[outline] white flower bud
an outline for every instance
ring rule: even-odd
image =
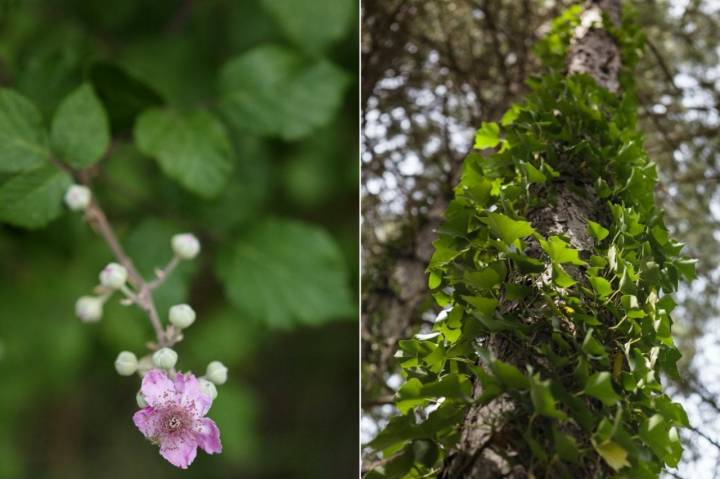
[[[171,307],[169,311],[169,322],[179,329],[184,329],[192,325],[196,318],[196,314],[192,307],[186,304],[179,304]]]
[[[218,393],[215,384],[208,380],[203,378],[198,379],[201,391],[208,396],[214,401]]]
[[[126,268],[119,264],[114,262],[108,264],[101,272],[99,276],[100,282],[103,286],[113,289],[118,289],[124,285],[127,279],[128,275]]]
[[[177,353],[173,350],[169,348],[165,347],[160,349],[153,354],[152,358],[154,363],[158,368],[165,369],[170,369],[174,367],[177,362],[178,357]]]
[[[227,380],[227,376],[228,370],[221,362],[217,361],[213,361],[208,364],[206,371],[206,375],[207,379],[216,385],[220,385],[224,384]]]
[[[116,371],[123,376],[131,376],[137,371],[138,367],[138,361],[136,356],[132,352],[124,351],[119,353],[114,363]]]
[[[138,391],[136,395],[136,400],[138,407],[143,408],[147,407],[148,405],[141,391]]]
[[[80,211],[84,210],[89,206],[91,198],[91,192],[88,187],[80,185],[72,185],[67,190],[64,197],[65,202],[70,209],[74,211]]]
[[[196,236],[190,233],[185,233],[181,234],[173,235],[171,242],[172,248],[174,252],[179,258],[187,260],[192,259],[200,252],[200,243]]]
[[[155,368],[155,364],[153,362],[152,355],[148,355],[141,357],[138,363],[138,374],[142,377],[146,375],[149,371]]]
[[[83,296],[76,301],[75,309],[76,315],[84,322],[96,322],[101,319],[103,311],[103,300],[100,298],[92,296]]]

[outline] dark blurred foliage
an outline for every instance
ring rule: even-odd
[[[221,428],[224,451],[219,457],[200,454],[189,471],[178,471],[164,461],[131,422],[139,379],[117,377],[112,364],[118,351],[126,349],[141,353],[153,332],[141,311],[109,302],[100,324],[82,325],[73,315],[75,299],[91,291],[101,267],[112,259],[108,248],[77,215],[66,214],[43,229],[32,232],[0,224],[0,478],[226,478],[351,477],[357,471],[357,327],[354,321],[358,271],[357,182],[357,2],[343,2],[337,18],[313,17],[327,26],[303,22],[307,35],[278,11],[284,2],[259,0],[145,1],[98,2],[91,0],[24,1],[0,1],[0,86],[14,88],[34,102],[48,121],[60,100],[83,81],[93,82],[112,118],[113,142],[109,155],[92,171],[95,191],[125,246],[147,276],[170,258],[169,236],[179,231],[196,231],[203,243],[203,253],[157,292],[162,317],[170,304],[186,300],[197,309],[198,319],[177,347],[181,367],[202,373],[209,360],[225,361],[231,372],[209,414]],[[216,107],[219,71],[228,60],[265,45],[281,45],[308,63],[325,58],[341,71],[343,101],[327,120],[286,142],[276,135],[252,134],[228,123],[235,156],[233,176],[219,197],[208,201],[184,190],[163,174],[155,162],[139,153],[132,141],[131,128],[135,115],[146,106],[161,102],[183,109]],[[224,261],[222,251],[267,217],[288,218],[329,234],[325,241],[340,248],[342,282],[324,293],[329,303],[340,293],[344,314],[316,319],[295,309],[302,319],[279,328],[251,314],[223,293],[236,278],[220,278],[215,271]],[[288,4],[300,13],[312,14],[313,0]],[[303,255],[294,237],[274,238]],[[315,271],[297,271],[299,280]]]
[[[426,291],[424,270],[432,250],[431,243],[479,121],[497,120],[509,105],[523,96],[525,78],[537,72],[538,64],[531,47],[547,30],[550,21],[574,1],[512,0],[400,0],[386,1],[364,0],[362,14],[362,117],[363,313],[362,336],[363,413],[362,436],[366,442],[394,411],[389,401],[400,383],[393,358],[396,342],[420,331],[437,313]],[[718,134],[720,95],[720,4],[709,0],[660,1],[640,0],[625,2],[625,8],[635,9],[649,41],[636,74],[639,101],[638,110],[649,156],[657,162],[661,183],[656,194],[676,238],[686,243],[688,255],[698,258],[699,278],[679,292],[674,331],[684,356],[682,362],[684,382],[670,386],[689,412],[694,427],[683,434],[688,447],[677,477],[718,477],[720,460],[718,419],[720,415],[720,364],[718,360],[718,293],[720,245],[717,221],[720,217],[720,147]]]

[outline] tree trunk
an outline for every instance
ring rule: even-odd
[[[504,394],[484,405],[471,406],[461,427],[460,439],[454,451],[448,455],[439,476],[443,479],[471,478],[476,479],[513,478],[528,478],[528,469],[522,464],[514,464],[511,459],[518,451],[513,449],[514,444],[522,443],[521,431],[505,428],[505,419],[513,414],[515,405],[510,397]],[[603,13],[618,26],[620,21],[620,0],[592,0],[587,2],[581,15],[581,21],[573,36],[567,60],[567,75],[582,73],[590,75],[601,85],[614,93],[619,89],[618,73],[620,66],[620,54],[616,40],[602,27]],[[557,199],[555,204],[531,212],[528,217],[536,231],[546,237],[553,234],[562,234],[568,237],[573,247],[581,251],[592,251],[592,240],[586,230],[586,219],[599,219],[601,207],[593,202],[596,197],[590,186],[586,186],[587,193],[582,198],[568,189],[565,183],[556,181],[553,185]],[[532,344],[525,345],[521,350],[501,336],[492,334],[485,346],[499,359],[522,367],[532,355]],[[595,477],[603,466],[598,462],[593,470],[584,470],[581,477]],[[482,392],[480,384],[477,380],[472,394],[477,398]]]

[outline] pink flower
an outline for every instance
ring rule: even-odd
[[[134,423],[144,436],[160,446],[160,454],[174,466],[185,469],[192,463],[196,456],[196,450],[199,446],[208,454],[220,453],[222,449],[219,430],[214,421],[205,417],[213,400],[201,391],[199,382],[192,373],[178,373],[173,381],[162,370],[154,369],[145,374],[142,382],[141,391],[148,406],[136,412],[133,417]]]

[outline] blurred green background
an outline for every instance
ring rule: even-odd
[[[0,1],[0,86],[15,89],[34,102],[48,124],[60,100],[84,81],[91,83],[102,100],[112,125],[113,141],[108,155],[92,169],[94,189],[123,243],[146,277],[170,259],[169,237],[178,231],[193,231],[202,239],[203,254],[183,267],[158,291],[157,300],[162,317],[173,302],[188,301],[199,315],[178,347],[181,368],[202,373],[208,360],[222,360],[232,371],[209,414],[220,426],[224,451],[219,457],[201,453],[188,471],[178,471],[165,462],[132,424],[138,377],[122,378],[114,372],[113,361],[120,349],[142,353],[153,332],[141,311],[110,301],[100,324],[84,325],[73,314],[75,299],[92,291],[100,268],[113,259],[106,246],[76,214],[64,213],[45,228],[30,231],[16,226],[0,207],[0,290],[0,478],[255,478],[336,478],[356,475],[358,446],[357,233],[358,38],[356,0],[122,0]],[[208,111],[226,127],[232,143],[233,172],[217,193],[200,195],[166,175],[154,159],[141,153],[133,142],[132,127],[137,114],[154,105],[185,111]],[[262,255],[259,265],[245,254],[249,249]],[[0,174],[0,190],[10,176]]]

